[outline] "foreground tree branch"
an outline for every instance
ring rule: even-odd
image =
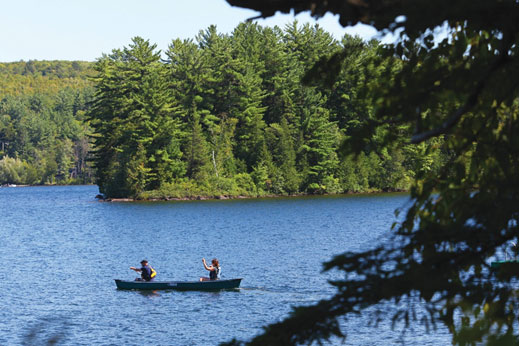
[[[418,130],[411,140],[413,144],[427,141],[446,134],[443,150],[449,154],[439,173],[417,176],[411,191],[412,204],[402,222],[395,227],[391,243],[370,251],[339,255],[325,265],[325,269],[344,271],[344,279],[331,283],[338,289],[335,296],[309,307],[295,309],[286,320],[266,327],[264,333],[248,341],[233,343],[306,344],[348,335],[347,318],[353,314],[367,314],[366,307],[384,306],[383,313],[405,328],[411,323],[423,322],[426,326],[442,323],[450,330],[454,344],[519,344],[519,304],[512,282],[519,274],[517,263],[508,263],[496,271],[489,268],[492,260],[503,259],[507,246],[519,238],[519,139],[519,103],[518,99],[519,57],[519,4],[512,0],[496,2],[462,0],[455,3],[444,1],[338,1],[253,0],[243,1],[227,0],[230,4],[257,10],[264,17],[273,15],[276,11],[298,13],[309,10],[316,19],[327,13],[337,14],[342,25],[366,23],[385,33],[402,30],[396,41],[380,50],[380,57],[395,60],[395,64],[388,64],[387,71],[367,80],[365,95],[374,109],[374,116],[360,125],[343,149],[366,150],[366,140],[389,122]],[[314,71],[336,70],[342,59],[323,59]],[[451,37],[435,43],[433,32],[440,27],[446,28]],[[424,308],[413,312],[413,303],[399,309],[394,302],[418,301]],[[390,132],[384,143],[388,146],[399,144]],[[379,319],[383,309],[376,309],[374,314],[373,320]]]

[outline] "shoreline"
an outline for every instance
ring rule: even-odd
[[[94,197],[100,202],[130,203],[133,202],[157,202],[180,201],[210,201],[227,200],[260,199],[301,198],[324,197],[344,197],[368,195],[400,193],[409,193],[411,190],[399,189],[389,189],[387,190],[376,190],[361,192],[348,192],[332,194],[322,193],[307,193],[285,194],[270,194],[251,196],[253,195],[213,195],[209,196],[205,195],[197,195],[178,197],[137,198],[105,198],[102,194],[98,194]],[[0,185],[0,189],[5,188],[47,187],[81,186],[98,186],[94,184],[53,184],[31,185],[5,184],[7,185]]]
[[[393,189],[395,190],[379,191],[357,192],[350,192],[335,194],[314,194],[304,193],[285,195],[281,195],[271,194],[259,196],[252,196],[240,195],[234,196],[226,195],[204,196],[199,195],[195,196],[173,197],[147,198],[148,199],[125,198],[106,198],[99,194],[95,197],[99,202],[132,203],[130,202],[157,202],[180,201],[206,201],[229,200],[258,199],[296,198],[313,197],[337,197],[356,196],[380,194],[403,193],[409,193],[409,190]]]

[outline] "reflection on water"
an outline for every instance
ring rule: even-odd
[[[152,298],[156,297],[160,297],[161,296],[158,290],[139,290],[138,293],[145,297]]]
[[[58,316],[50,315],[43,318],[39,318],[36,322],[27,327],[26,331],[22,338],[22,345],[50,345],[61,344],[66,342],[70,327],[70,324],[66,318]]]
[[[70,345],[213,345],[235,338],[247,339],[262,331],[262,326],[278,321],[287,315],[294,305],[308,305],[331,296],[335,290],[327,281],[341,274],[336,272],[321,274],[322,263],[343,252],[367,249],[387,238],[396,208],[404,206],[408,199],[406,195],[398,194],[320,198],[172,202],[166,203],[104,203],[94,201],[98,188],[92,186],[40,187],[0,189],[1,214],[0,221],[0,262],[9,264],[8,270],[0,271],[2,301],[10,303],[2,305],[3,322],[0,326],[0,345],[19,344],[28,338],[27,327],[44,328],[48,337],[63,337]],[[220,259],[223,278],[243,277],[242,289],[218,292],[138,291],[117,291],[113,278],[132,280],[136,275],[127,268],[146,257],[157,271],[159,281],[194,281],[207,274],[200,261],[202,257]],[[348,318],[343,327],[349,335],[346,344],[369,345],[398,343],[400,332],[391,330],[389,321],[381,323],[377,328],[369,327],[365,317]],[[406,343],[442,345],[450,343],[450,337],[445,329],[429,334],[419,328],[405,338]],[[55,324],[41,327],[38,323],[47,316],[67,322],[66,335],[54,334]],[[152,332],[142,329],[143,325],[152,327]]]

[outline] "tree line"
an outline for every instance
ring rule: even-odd
[[[241,24],[229,35],[219,34],[214,26],[200,32],[194,40],[173,40],[165,52],[140,37],[134,38],[130,45],[103,56],[95,63],[73,61],[32,61],[0,64],[0,184],[42,184],[97,183],[106,197],[166,198],[170,197],[236,195],[257,196],[276,194],[365,192],[408,189],[414,178],[438,169],[448,156],[439,138],[417,146],[409,146],[404,139],[410,129],[388,125],[364,142],[359,155],[341,155],[344,140],[356,136],[363,122],[373,118],[373,105],[367,101],[366,88],[381,76],[399,70],[398,62],[380,58],[378,41],[367,42],[345,35],[339,42],[318,26],[302,25],[294,22],[283,29],[263,27],[252,23]],[[316,63],[346,50],[346,55],[331,88],[322,84],[302,84],[307,72],[326,75],[331,71],[311,70]],[[402,139],[391,148],[381,145],[388,133]]]
[[[85,114],[94,91],[93,84],[87,77],[93,74],[93,63],[73,61],[24,61],[12,63],[0,63],[0,184],[56,184],[93,183],[93,171],[86,159],[90,148],[88,135],[89,129]]]
[[[378,41],[368,42],[346,35],[339,41],[318,26],[302,25],[294,22],[283,29],[258,26],[254,23],[242,23],[230,34],[219,34],[214,26],[200,32],[194,40],[173,40],[164,54],[147,40],[136,36],[128,46],[104,55],[95,63],[95,94],[86,116],[92,129],[93,161],[100,191],[108,197],[158,198],[193,196],[241,195],[254,196],[276,194],[366,192],[407,189],[415,177],[437,170],[449,154],[442,148],[442,139],[434,139],[417,146],[409,146],[404,139],[411,129],[387,124],[362,144],[363,148],[357,156],[340,155],[344,139],[356,135],[361,123],[373,117],[373,106],[366,98],[367,86],[382,75],[395,73],[402,65],[393,59],[382,59],[377,52],[380,47]],[[346,48],[347,53],[331,88],[318,84],[301,83],[310,69],[321,59],[332,58]],[[391,147],[378,145],[389,135],[403,138]]]

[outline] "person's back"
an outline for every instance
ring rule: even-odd
[[[152,272],[150,267],[148,264],[141,266],[141,278],[145,281],[151,281],[152,279],[152,275],[151,277]]]
[[[221,267],[213,265],[214,270],[210,271],[209,276],[210,280],[219,280],[220,278]]]

